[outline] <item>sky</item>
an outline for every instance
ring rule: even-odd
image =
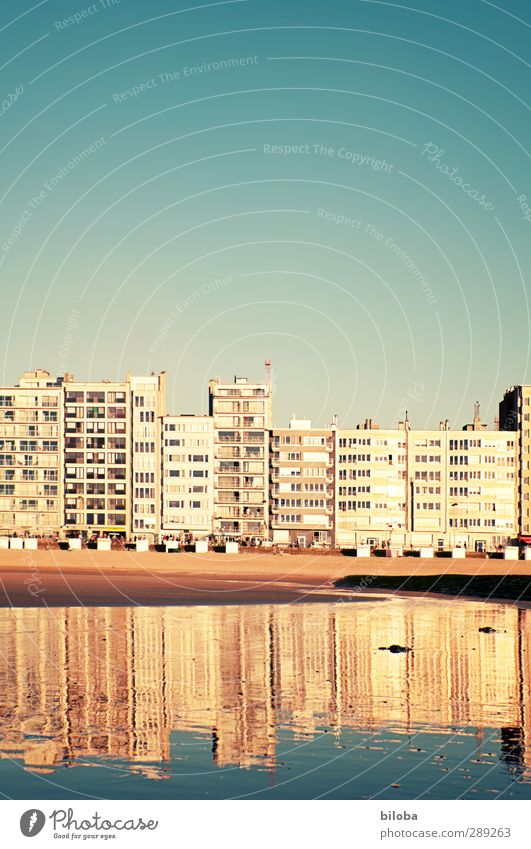
[[[446,417],[455,428],[471,420],[473,403],[480,400],[483,420],[492,423],[505,388],[531,381],[529,287],[531,250],[530,111],[530,8],[524,0],[411,1],[412,6],[375,0],[186,2],[123,0],[46,0],[3,4],[0,14],[0,273],[3,315],[1,383],[12,384],[26,368],[40,368],[94,380],[167,370],[169,412],[205,412],[209,377],[265,379],[264,359],[272,359],[275,425],[284,426],[293,414],[323,427],[337,414],[340,426],[351,427],[368,417],[390,428],[408,411],[413,428],[435,427]]]

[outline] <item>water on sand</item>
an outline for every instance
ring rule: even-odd
[[[395,599],[357,603],[189,607],[10,609],[0,610],[0,792],[14,798],[350,798],[408,799],[417,798],[531,798],[531,612],[515,606],[468,601]],[[413,650],[396,654],[380,649],[396,643]]]

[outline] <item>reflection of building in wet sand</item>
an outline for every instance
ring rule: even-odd
[[[360,729],[370,733],[386,726],[403,731],[467,728],[501,730],[502,754],[510,766],[531,776],[530,691],[531,612],[500,605],[422,601],[414,605],[396,600],[388,602],[334,605],[105,609],[4,610],[0,615],[0,757],[21,758],[29,770],[45,772],[60,766],[104,758],[124,761],[124,767],[158,779],[169,772],[171,757],[186,757],[186,747],[175,744],[170,754],[171,732],[191,732],[212,738],[212,757],[217,765],[274,765],[278,729],[289,728],[298,736],[314,735],[321,727]],[[378,649],[396,643],[412,646],[414,651],[397,656]],[[495,627],[496,634],[480,633],[481,626]]]

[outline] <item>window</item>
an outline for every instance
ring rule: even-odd
[[[105,393],[102,391],[87,391],[87,403],[101,404],[105,403]]]
[[[70,391],[72,390],[66,392],[66,403],[84,403],[84,391]]]
[[[107,394],[107,402],[112,404],[117,403],[125,403],[126,398],[125,397],[125,391],[119,391],[115,392],[110,390]]]
[[[97,406],[87,407],[87,418],[105,418],[105,407]]]

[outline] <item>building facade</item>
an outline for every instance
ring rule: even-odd
[[[69,534],[100,535],[114,532],[128,534],[130,530],[131,504],[131,461],[130,388],[127,383],[95,382],[79,382],[69,379],[64,386],[64,431],[65,529]]]
[[[170,416],[166,409],[166,373],[126,377],[124,381],[79,382],[68,374],[53,379],[45,369],[26,372],[16,386],[0,388],[0,531],[4,534],[117,535],[157,542],[164,535],[221,538],[284,544],[354,547],[358,545],[449,548],[459,546],[478,551],[491,550],[517,540],[531,544],[531,386],[515,386],[506,392],[500,405],[499,430],[490,430],[481,421],[477,404],[472,423],[453,431],[445,420],[437,430],[413,430],[407,420],[392,430],[383,430],[369,419],[354,429],[311,427],[311,421],[294,419],[287,428],[272,428],[272,395],[268,360],[266,382],[256,384],[237,376],[231,384],[214,378],[209,384],[209,414]]]
[[[407,529],[406,498],[406,458],[407,430],[381,430],[369,420],[354,430],[336,430],[336,543],[338,547],[347,548],[362,544],[379,545],[395,536],[401,541]]]
[[[162,465],[160,420],[166,415],[166,373],[162,372],[158,375],[135,377],[128,375],[127,382],[130,388],[131,418],[131,442],[132,448],[131,463],[132,485],[132,536],[146,538],[152,543],[157,542],[161,523],[161,503]]]
[[[58,532],[63,522],[63,390],[60,381],[53,379],[47,371],[37,370],[24,373],[16,387],[0,388],[0,528],[6,533],[49,533]]]
[[[124,382],[77,382],[70,378],[64,383],[64,425],[65,441],[64,464],[65,486],[65,527],[68,532],[90,536],[117,533],[126,537],[137,536],[155,543],[160,526],[161,447],[160,442],[160,417],[166,412],[165,373],[141,377],[127,376]]]
[[[447,423],[442,423],[440,431],[413,431],[405,421],[400,430],[386,431],[363,426],[355,431],[337,430],[337,519],[336,537],[339,548],[361,544],[445,548],[459,546],[478,551],[491,550],[515,539],[518,528],[517,468],[517,444],[514,433],[486,430],[476,419],[474,424],[458,431],[448,429]]]
[[[517,445],[518,505],[518,528],[519,536],[525,541],[531,543],[531,385],[516,385],[507,390],[499,406],[499,431],[513,433]]]
[[[288,430],[275,428],[271,431],[270,452],[270,466],[271,484],[270,507],[271,515],[270,524],[273,542],[295,544],[303,548],[314,544],[329,546],[334,545],[334,482],[335,428],[325,429],[312,429],[310,420],[291,420]]]
[[[271,427],[271,386],[269,378],[263,383],[249,383],[245,377],[235,377],[233,383],[222,383],[218,378],[209,382],[209,413],[213,417],[214,433],[214,533],[223,537],[263,540],[269,538],[268,508],[269,498],[269,431]]]
[[[213,418],[209,416],[181,415],[176,416],[168,415],[162,418],[162,520],[161,535],[200,538],[208,537],[213,531],[214,497],[214,437]]]

